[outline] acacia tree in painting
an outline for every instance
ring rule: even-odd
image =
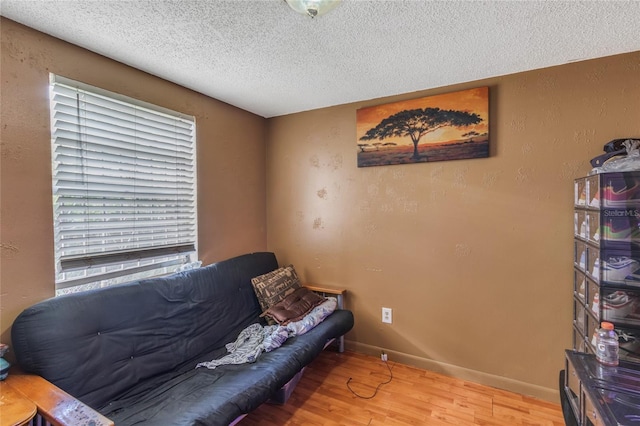
[[[367,144],[358,144],[358,146],[361,150],[361,152],[365,152],[365,148],[371,145]]]
[[[367,131],[365,135],[359,139],[365,141],[377,139],[382,140],[391,137],[404,137],[409,136],[414,146],[413,159],[419,159],[418,146],[421,138],[427,134],[444,127],[464,127],[479,123],[484,120],[477,114],[464,111],[454,110],[445,110],[438,108],[429,107],[422,109],[403,110],[384,119],[377,125]]]
[[[477,136],[481,136],[480,135],[479,133],[474,131],[470,131],[462,135],[464,137],[469,137],[469,142],[473,142],[473,137]]]

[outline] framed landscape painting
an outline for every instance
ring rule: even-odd
[[[488,86],[473,89],[370,107],[357,110],[357,155],[358,167],[389,165],[489,157],[489,117]]]

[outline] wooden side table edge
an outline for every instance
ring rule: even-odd
[[[0,381],[0,424],[8,426],[20,426],[25,425],[35,417],[37,410],[36,405],[28,398],[5,381]]]

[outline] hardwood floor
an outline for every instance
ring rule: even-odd
[[[449,377],[389,361],[393,376],[392,381],[380,387],[375,397],[369,399],[357,398],[347,387],[347,381],[351,377],[350,385],[354,392],[367,397],[372,396],[377,385],[389,379],[389,371],[383,362],[376,358],[351,352],[339,353],[326,350],[306,369],[303,376],[287,403],[283,405],[264,404],[241,421],[238,426],[263,425],[488,425],[508,426],[521,425],[535,425],[564,426],[561,405]]]

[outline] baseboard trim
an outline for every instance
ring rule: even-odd
[[[413,355],[391,350],[384,348],[390,360],[442,374],[448,376],[470,381],[476,383],[525,395],[556,403],[560,402],[559,390],[544,387],[508,378],[428,359],[423,358]],[[373,356],[379,357],[380,353],[380,347],[374,346],[353,341],[345,340],[345,349]]]

